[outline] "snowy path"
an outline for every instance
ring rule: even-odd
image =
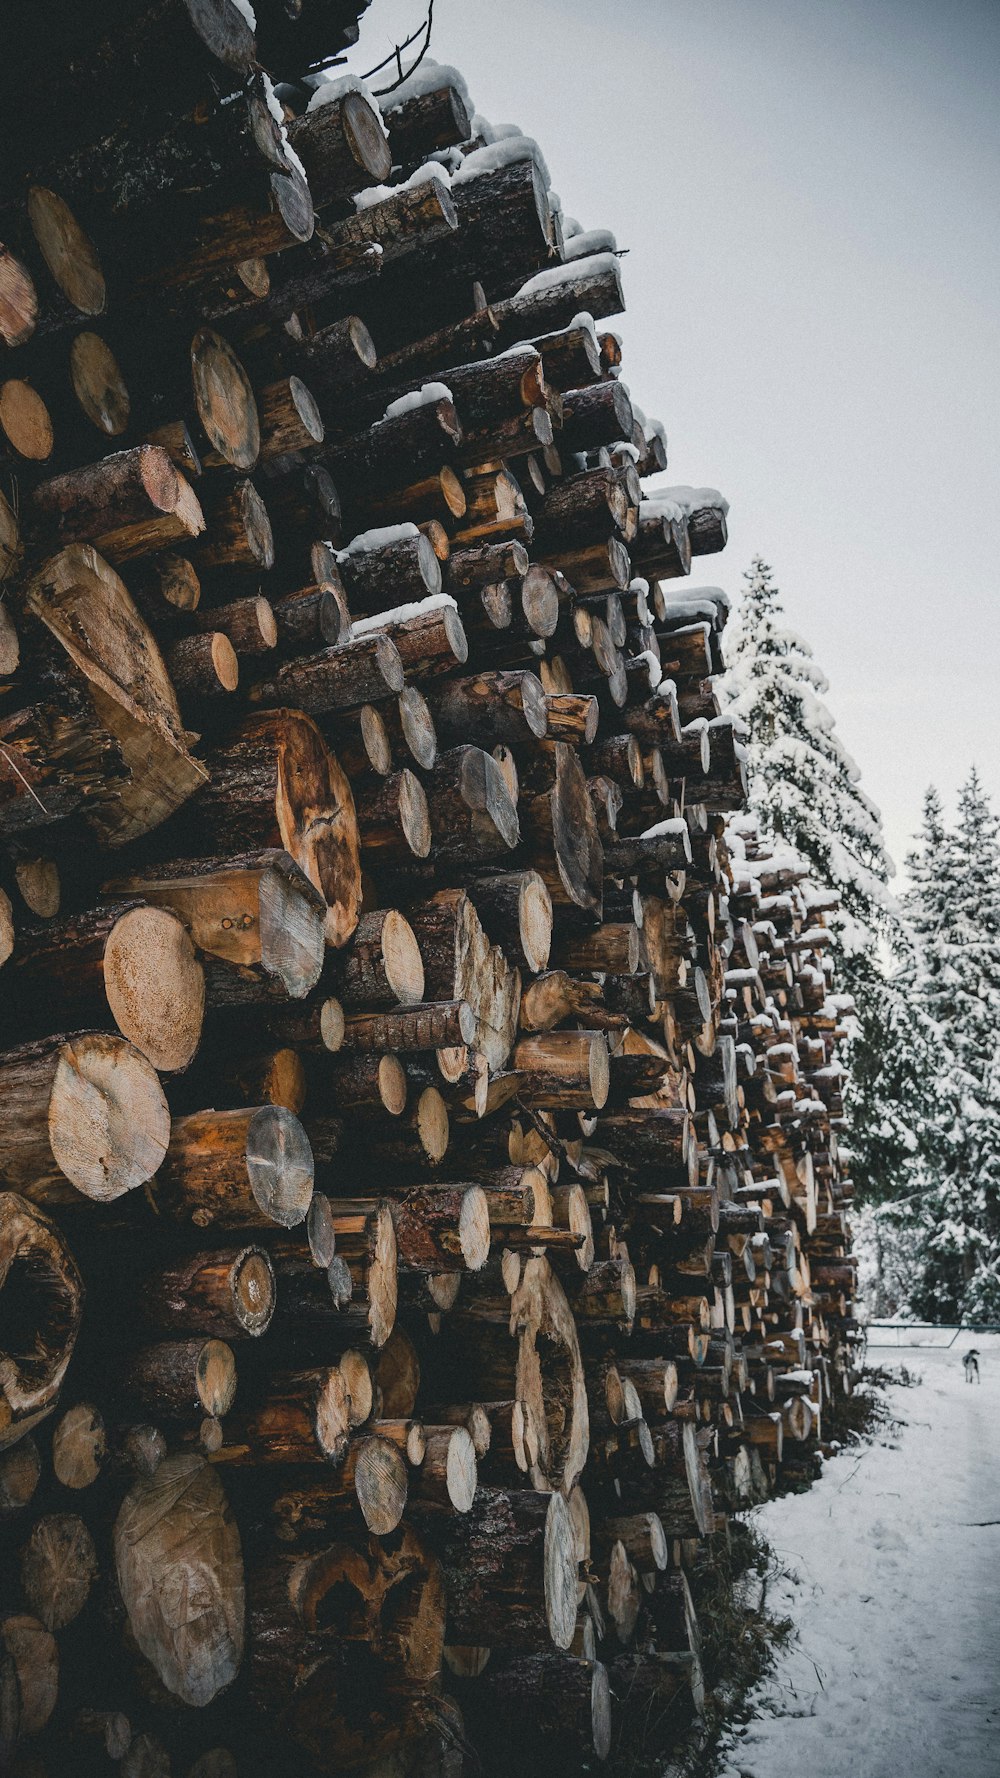
[[[780,1560],[799,1580],[770,1587],[771,1610],[791,1616],[799,1630],[798,1645],[783,1655],[767,1696],[777,1713],[749,1724],[729,1751],[724,1778],[972,1778],[1000,1776],[1000,1344],[981,1339],[983,1386],[965,1386],[959,1352],[871,1352],[872,1362],[906,1366],[924,1378],[920,1387],[889,1391],[893,1413],[906,1423],[895,1450],[882,1445],[832,1459],[813,1491],[763,1508],[762,1526]]]

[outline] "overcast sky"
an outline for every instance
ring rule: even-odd
[[[771,561],[793,626],[809,640],[830,681],[829,704],[884,816],[891,851],[901,861],[930,780],[949,802],[974,759],[1000,808],[1000,335],[996,324],[1000,278],[1000,4],[992,0],[507,0],[436,0],[432,55],[463,68],[476,106],[494,122],[514,122],[539,140],[565,211],[589,227],[610,226],[625,249],[624,373],[638,405],[667,424],[671,480],[720,486],[731,502],[729,547],[695,575],[735,592],[754,552]],[[419,23],[424,0],[373,0],[352,65],[362,72]]]

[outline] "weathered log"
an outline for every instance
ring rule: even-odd
[[[189,1706],[202,1707],[229,1685],[238,1670],[243,1652],[244,1620],[243,1562],[238,1529],[218,1473],[197,1456],[185,1454],[167,1457],[152,1477],[138,1480],[124,1500],[114,1527],[115,1569],[132,1636],[167,1690]],[[197,1578],[199,1609],[195,1617],[177,1606],[177,1583],[183,1596]]]
[[[17,1443],[54,1408],[75,1344],[83,1307],[83,1283],[71,1254],[57,1228],[22,1197],[10,1192],[0,1193],[0,1293],[3,1305],[3,1332],[0,1336],[0,1450]]]
[[[310,109],[289,125],[289,140],[303,163],[315,203],[321,207],[338,198],[386,180],[391,169],[390,147],[378,113],[362,93],[349,91],[339,98]]]
[[[602,902],[602,849],[582,767],[574,749],[561,741],[554,743],[555,780],[551,790],[521,799],[521,819],[529,861],[543,878],[555,905],[573,904],[600,918]]]
[[[353,634],[348,640],[308,656],[297,657],[281,665],[270,679],[258,681],[250,690],[250,701],[256,705],[279,706],[289,703],[311,715],[358,709],[367,704],[386,700],[403,689],[403,665],[393,640],[381,629],[368,634]]]
[[[207,967],[207,1000],[210,1007],[256,1004],[277,994],[302,999],[318,982],[325,954],[324,935],[328,911],[322,896],[287,852],[275,850],[228,859],[172,860],[162,873],[155,868],[115,880],[112,890],[134,892],[156,908],[173,910],[205,958],[219,959],[226,968]]]
[[[356,927],[360,906],[360,869],[357,819],[349,783],[312,720],[295,710],[279,710],[251,715],[209,757],[211,778],[192,811],[200,829],[215,847],[238,854],[248,843],[285,849],[327,903],[326,935],[328,944],[342,945]]]
[[[534,973],[545,970],[551,946],[553,920],[551,898],[542,878],[533,870],[478,878],[469,892],[488,936],[512,962]]]
[[[47,788],[51,771],[59,785],[62,758],[74,776],[92,752],[109,747],[119,754],[119,770],[109,777],[95,770],[93,786],[84,779],[81,798],[90,825],[105,842],[116,846],[151,830],[205,782],[205,768],[189,756],[175,696],[154,641],[115,572],[87,545],[72,545],[45,563],[25,588],[25,603],[64,652],[69,680],[59,709],[29,711],[4,723],[7,761],[0,769],[7,794],[52,818],[34,785]]]
[[[157,1076],[147,1059],[123,1038],[85,1031],[69,1037],[52,1037],[0,1054],[0,1132],[3,1179],[37,1204],[74,1204],[86,1197],[100,1203],[112,1200],[149,1181],[163,1160],[169,1134],[169,1114]]]
[[[407,920],[394,909],[379,909],[363,915],[349,945],[342,954],[337,981],[337,989],[342,1004],[348,1010],[378,1011],[398,1005],[420,1003],[424,997],[424,968],[417,940]]]
[[[448,1638],[458,1644],[489,1645],[502,1623],[505,1647],[541,1652],[553,1645],[568,1649],[575,1628],[577,1611],[575,1538],[568,1508],[562,1495],[480,1488],[471,1512],[447,1523],[442,1557],[447,1585]]]
[[[265,1106],[256,1109],[197,1113],[173,1120],[169,1144],[155,1186],[155,1202],[161,1213],[193,1224],[196,1228],[216,1227],[225,1229],[291,1227],[305,1220],[313,1187],[313,1158],[308,1140],[298,1120],[281,1106]]]
[[[198,1333],[229,1341],[235,1338],[258,1337],[266,1331],[274,1313],[276,1294],[274,1271],[265,1249],[251,1246],[191,1254],[172,1261],[144,1278],[136,1300],[144,1321],[170,1333]]]
[[[197,1049],[201,1032],[204,1001],[203,974],[182,921],[165,909],[134,903],[103,908],[21,935],[14,966],[7,979],[11,1021],[25,1034],[47,1030],[55,1016],[83,1027],[112,1025],[163,1073],[185,1068]]]

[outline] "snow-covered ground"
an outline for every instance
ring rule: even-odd
[[[997,1778],[1000,1773],[1000,1336],[964,1337],[952,1351],[869,1348],[870,1362],[919,1372],[921,1386],[889,1390],[892,1411],[905,1425],[886,1442],[836,1456],[811,1492],[768,1504],[759,1517],[780,1562],[798,1578],[769,1588],[768,1604],[798,1626],[798,1643],[780,1656],[779,1670],[766,1691],[765,1714],[741,1732],[725,1760],[725,1778],[951,1778]],[[972,1343],[981,1351],[982,1387],[965,1385],[960,1353]]]

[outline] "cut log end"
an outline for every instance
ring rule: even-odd
[[[273,1267],[266,1251],[261,1248],[252,1247],[244,1250],[233,1263],[229,1281],[233,1311],[240,1325],[247,1334],[257,1337],[265,1332],[271,1321],[276,1303],[276,1285]]]
[[[74,338],[70,351],[70,374],[75,395],[84,413],[97,429],[108,437],[117,437],[126,431],[130,417],[131,405],[128,389],[114,353],[101,336],[93,332],[83,331]]]
[[[422,1149],[429,1164],[435,1165],[444,1159],[449,1143],[449,1116],[446,1103],[437,1088],[428,1085],[420,1095],[417,1108],[417,1129]]]
[[[407,1095],[407,1083],[405,1071],[395,1055],[386,1055],[380,1058],[378,1065],[378,1089],[381,1102],[386,1112],[391,1116],[401,1116],[406,1107]]]
[[[253,1195],[261,1211],[270,1221],[287,1228],[300,1224],[307,1216],[313,1191],[314,1166],[312,1152],[304,1130],[296,1117],[282,1106],[260,1107],[249,1124],[246,1145],[246,1167]]]
[[[52,1450],[53,1469],[57,1478],[65,1487],[75,1490],[85,1489],[95,1482],[103,1466],[107,1445],[106,1430],[101,1412],[91,1403],[79,1403],[67,1411],[58,1422],[53,1435]]]
[[[93,316],[104,312],[106,300],[106,285],[98,254],[67,203],[57,194],[43,187],[33,186],[28,192],[27,208],[30,225],[51,274],[67,299],[81,314]]]
[[[59,1055],[48,1108],[49,1139],[56,1164],[80,1193],[101,1203],[113,1200],[153,1178],[166,1154],[170,1131],[169,1111],[157,1074],[147,1057],[126,1040],[98,1033],[84,1033],[65,1042]]]
[[[0,242],[0,338],[9,346],[15,347],[24,344],[36,330],[38,312],[38,298],[34,283],[28,270],[16,256]]]
[[[377,1348],[383,1347],[393,1333],[396,1317],[398,1282],[396,1241],[391,1211],[387,1205],[382,1205],[377,1213],[375,1238],[372,1261],[368,1271],[367,1288],[369,1305],[368,1322],[372,1344]]]
[[[557,1648],[568,1649],[572,1642],[576,1627],[578,1606],[577,1581],[576,1537],[568,1505],[560,1493],[553,1493],[546,1516],[543,1560],[546,1615],[551,1638]]]
[[[236,470],[249,471],[256,464],[261,446],[260,425],[253,389],[240,361],[228,343],[213,329],[201,328],[191,342],[190,354],[194,399],[200,422],[213,448],[224,462]]]
[[[403,1455],[393,1442],[373,1436],[362,1441],[355,1463],[354,1474],[355,1493],[366,1525],[373,1535],[382,1537],[390,1535],[400,1524],[406,1504],[408,1491],[406,1463]]]
[[[0,386],[0,426],[14,451],[20,456],[31,462],[44,462],[51,456],[54,444],[54,431],[49,411],[44,400],[29,382],[11,377]]]
[[[104,982],[109,1006],[119,1030],[161,1073],[186,1069],[197,1049],[201,1035],[205,996],[204,973],[187,930],[179,918],[165,908],[147,906],[131,909],[116,922],[104,949]]]
[[[472,1186],[464,1193],[459,1216],[459,1243],[466,1266],[471,1271],[481,1270],[489,1258],[491,1240],[489,1210],[486,1194],[480,1186]]]

